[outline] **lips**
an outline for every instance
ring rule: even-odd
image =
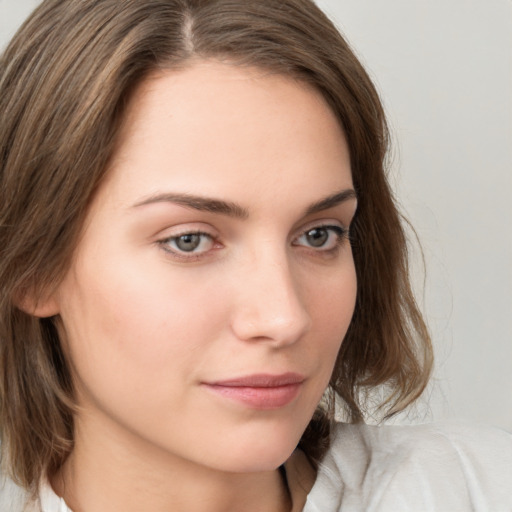
[[[277,409],[285,406],[292,402],[299,392],[305,379],[302,375],[295,373],[285,373],[280,375],[260,374],[256,374],[242,377],[203,384],[206,389],[223,398],[237,402],[245,406],[256,409]]]

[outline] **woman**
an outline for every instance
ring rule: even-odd
[[[391,416],[411,404],[425,388],[432,363],[430,339],[409,287],[405,238],[383,168],[387,138],[383,110],[370,80],[341,36],[314,4],[306,0],[144,0],[46,0],[26,22],[2,56],[0,85],[1,211],[1,432],[4,469],[21,490],[8,481],[2,495],[7,510],[71,511],[136,510],[280,511],[393,510],[505,510],[509,505],[511,437],[504,433],[458,428],[369,428],[361,423],[369,412]],[[341,403],[350,424],[334,424],[335,403]]]

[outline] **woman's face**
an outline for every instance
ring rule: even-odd
[[[217,469],[232,471],[259,471],[277,467],[290,455],[309,421],[329,380],[337,354],[352,316],[356,293],[356,277],[347,231],[356,208],[347,145],[336,118],[318,93],[292,80],[260,71],[212,62],[198,62],[184,70],[163,72],[146,80],[132,98],[111,167],[92,204],[71,267],[52,300],[60,319],[63,344],[71,364],[81,409],[77,417],[78,441],[102,436],[135,452],[148,449],[170,459],[177,458]]]

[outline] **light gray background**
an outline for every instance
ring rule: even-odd
[[[512,11],[512,0],[318,0],[319,5],[332,17],[351,43],[377,84],[389,116],[394,142],[391,162],[392,180],[404,210],[419,235],[426,256],[427,282],[423,289],[420,259],[416,251],[414,270],[419,300],[425,311],[434,339],[437,358],[435,378],[429,392],[426,419],[464,418],[512,429]],[[39,3],[35,0],[0,0],[0,47],[4,46],[27,14]]]

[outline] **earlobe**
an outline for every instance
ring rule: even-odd
[[[40,318],[45,318],[54,316],[60,313],[60,309],[59,304],[54,293],[47,295],[43,294],[26,291],[19,295],[23,295],[15,299],[15,303],[18,308],[29,315]]]

